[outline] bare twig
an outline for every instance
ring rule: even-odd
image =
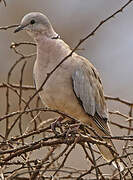
[[[0,90],[6,92],[6,114],[0,117],[0,127],[6,127],[4,134],[1,131],[0,138],[0,165],[2,170],[0,173],[0,178],[20,180],[25,179],[47,179],[52,180],[57,177],[60,179],[80,179],[86,180],[88,176],[94,179],[104,180],[119,179],[128,180],[133,178],[132,172],[133,168],[133,155],[132,151],[133,147],[132,144],[133,138],[132,134],[133,129],[132,125],[133,117],[132,112],[133,102],[125,100],[119,97],[105,96],[106,100],[111,101],[115,101],[126,106],[128,113],[114,110],[109,112],[114,116],[122,117],[122,118],[126,124],[112,121],[110,123],[118,128],[126,130],[127,134],[119,136],[107,136],[99,137],[93,128],[85,125],[81,125],[80,121],[68,114],[66,114],[55,109],[46,108],[42,108],[39,102],[39,98],[34,99],[42,89],[42,88],[49,79],[59,67],[63,63],[70,57],[71,57],[76,50],[79,50],[79,46],[90,37],[94,35],[103,24],[110,20],[130,4],[133,0],[130,0],[118,10],[110,16],[101,21],[89,34],[79,41],[69,54],[60,61],[60,63],[49,72],[41,87],[34,93],[35,86],[23,85],[24,77],[23,78],[25,65],[28,59],[36,56],[36,54],[25,55],[21,50],[21,46],[36,46],[36,44],[31,42],[13,42],[10,47],[14,52],[19,57],[9,70],[7,80],[6,82],[0,84]],[[76,145],[78,144],[82,147],[86,157],[85,160],[89,160],[89,167],[86,169],[78,169],[71,167],[66,168],[66,162],[69,158],[71,153]],[[105,146],[110,149],[111,152],[116,154],[116,156],[111,162],[107,163],[108,162],[101,163],[101,160],[95,156],[98,153],[94,146],[93,149],[89,144],[97,144]],[[59,135],[55,135],[51,129],[50,122],[54,122],[55,118],[48,119],[44,123],[45,112],[53,113],[52,112],[67,118],[61,122],[61,126],[59,129]],[[125,165],[123,172],[118,170],[110,172],[110,174],[105,174],[105,167],[118,159]],[[121,156],[116,152],[112,150],[111,145],[104,141],[106,139],[112,139],[123,144],[123,151]],[[17,67],[17,65],[25,60],[20,71],[19,81],[16,84],[11,81],[12,74]],[[11,95],[11,90],[18,99],[18,108],[15,112],[11,112],[12,107]],[[38,153],[43,148],[48,148],[49,150],[42,159],[38,159]],[[69,134],[67,129],[71,129],[75,124],[75,123],[79,125],[79,131]],[[6,26],[0,27],[0,30],[6,30],[19,26],[17,25]],[[24,91],[30,91],[34,94],[30,97],[24,97]],[[93,132],[94,136],[83,133],[83,128]],[[25,129],[23,125],[26,116],[28,119],[29,124]],[[19,125],[19,132],[15,131],[16,134],[14,136],[13,128],[17,125]],[[36,100],[34,104],[31,103],[33,99]],[[31,127],[31,123],[34,123],[34,127]],[[14,137],[9,137],[12,133]],[[36,124],[39,120],[40,125]],[[60,146],[63,148],[56,148]],[[35,157],[33,152],[37,155]],[[4,2],[6,0],[0,0]],[[51,173],[54,175],[51,177]],[[89,148],[87,145],[88,142]]]

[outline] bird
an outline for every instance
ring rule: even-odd
[[[39,93],[39,95],[44,105],[53,109],[56,109],[69,115],[79,120],[81,123],[94,129],[94,131],[88,130],[88,134],[89,133],[94,136],[94,135],[98,134],[98,137],[107,136],[111,136],[110,128],[108,122],[108,111],[104,95],[103,86],[98,72],[89,60],[82,56],[81,56],[74,52],[74,53],[63,62],[50,77],[46,82],[42,89]],[[47,16],[39,12],[32,12],[25,15],[22,19],[19,25],[15,30],[14,33],[24,30],[33,38],[37,45],[37,55],[36,60],[34,65],[33,74],[36,87],[37,91],[40,88],[46,78],[48,73],[52,71],[61,61],[61,60],[67,56],[71,53],[71,49],[60,37],[55,31],[52,25]],[[108,162],[112,161],[117,154],[113,153],[107,146],[103,145],[97,144],[99,150],[104,159]],[[123,164],[118,158],[117,163],[113,161],[112,164],[117,168],[119,165],[120,170],[123,170]],[[115,147],[111,139],[104,139],[104,141],[111,145],[112,149],[117,152]]]

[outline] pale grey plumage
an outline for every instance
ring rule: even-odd
[[[83,106],[86,112],[91,115],[94,116],[96,112],[97,112],[100,117],[104,119],[107,119],[108,115],[107,114],[107,109],[104,97],[102,86],[101,82],[98,75],[97,76],[96,71],[92,65],[91,67],[91,63],[89,66],[86,66],[86,64],[81,65],[83,66],[77,67],[79,68],[75,70],[72,76],[74,87],[74,91],[75,91],[77,96],[79,97],[83,104]]]
[[[104,96],[102,84],[97,71],[91,63],[86,59],[80,56],[73,52],[73,55],[66,60],[52,75],[48,80],[42,90],[39,94],[42,100],[49,107],[57,109],[66,113],[81,121],[81,122],[94,128],[96,132],[99,136],[110,135],[109,127],[107,122],[108,116],[107,109]],[[42,84],[47,76],[47,73],[51,72],[56,65],[65,57],[71,52],[70,48],[65,42],[58,38],[57,33],[53,29],[47,17],[40,13],[30,13],[23,18],[20,25],[15,32],[19,31],[22,29],[26,29],[35,40],[37,44],[37,58],[34,67],[34,74],[35,78],[36,88],[39,89]],[[114,157],[111,151],[106,147],[102,145],[98,145],[99,150],[103,156],[107,161],[111,161]],[[111,144],[113,149],[116,150],[111,140],[106,139],[107,142]],[[93,132],[88,130],[92,135],[96,135]],[[121,167],[122,170],[121,162],[118,162]]]
[[[90,64],[89,63],[89,67],[85,62],[81,66],[76,69],[72,75],[73,85],[74,91],[81,102],[84,108],[85,112],[89,115],[93,117],[93,119],[99,127],[101,129],[107,134],[105,135],[111,135],[106,127],[106,125],[108,117],[107,109],[103,92],[103,89],[101,81],[97,72],[95,68]]]

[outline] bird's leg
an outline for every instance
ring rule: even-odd
[[[54,134],[58,136],[60,134],[56,129],[57,127],[60,128],[61,133],[63,133],[63,130],[61,126],[61,121],[64,120],[65,117],[61,116],[59,117],[52,123],[51,124],[51,128],[54,133]]]

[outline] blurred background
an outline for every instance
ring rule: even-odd
[[[85,49],[77,51],[79,54],[84,56],[92,62],[99,72],[103,83],[105,94],[111,96],[123,98],[132,102],[133,100],[133,19],[133,2],[123,11],[106,23],[97,31],[95,35],[84,42],[80,47]],[[91,32],[101,20],[103,20],[121,7],[127,0],[89,0],[53,0],[55,1],[49,0],[20,0],[22,1],[15,0],[11,1],[7,1],[7,7],[4,7],[4,3],[0,3],[0,27],[3,26],[15,24],[19,24],[23,16],[28,13],[34,11],[38,11],[43,13],[48,16],[54,28],[61,38],[73,48],[79,41],[81,39]],[[10,47],[12,42],[33,41],[25,32],[15,34],[13,33],[14,29],[0,31],[0,79],[1,83],[5,81],[9,70],[13,63],[20,57],[16,55]],[[32,71],[35,58],[32,58],[28,63],[24,72],[24,84],[33,85],[32,75]],[[118,110],[127,113],[127,107],[115,102],[108,103],[109,110]],[[4,89],[0,89],[0,115],[5,114],[5,96]],[[26,46],[20,49],[25,55],[36,51],[35,47]],[[19,66],[14,72],[11,78],[12,82],[18,82],[18,78],[20,75],[20,69]],[[112,127],[112,131],[114,135],[119,135],[124,134],[128,131],[119,130]],[[15,111],[17,108],[16,101],[12,94],[11,111]],[[123,118],[111,116],[111,119],[122,124],[126,124]],[[79,155],[79,163],[73,162],[80,167],[82,161],[82,166],[87,166]],[[73,155],[76,159],[78,152],[78,148]],[[117,141],[116,143],[117,148],[119,148]],[[0,129],[3,129],[2,125]]]
[[[100,73],[104,86],[105,93],[111,95],[120,96],[124,98],[132,100],[133,98],[132,94],[133,80],[132,76],[133,72],[132,68],[133,66],[133,62],[132,58],[133,54],[132,47],[133,49],[133,23],[132,19],[133,15],[133,5],[132,3],[121,13],[120,13],[114,18],[109,21],[100,28],[97,32],[94,37],[89,38],[81,47],[85,48],[85,51],[79,51],[78,53],[86,57],[93,63]],[[102,0],[74,0],[70,1],[60,0],[53,1],[45,0],[37,0],[39,1],[32,0],[28,0],[28,4],[26,0],[20,1],[14,0],[12,1],[7,1],[7,5],[6,9],[2,3],[0,5],[0,26],[15,24],[18,24],[23,16],[28,13],[34,11],[40,11],[48,16],[55,29],[62,38],[73,48],[79,40],[85,36],[102,20],[121,7],[127,0],[114,0],[110,1]],[[16,42],[21,41],[31,40],[28,35],[24,32],[20,34],[19,33],[15,34],[13,33],[13,29],[9,30],[0,32],[0,64],[1,62],[0,71],[0,79],[3,80],[6,78],[7,72],[15,60],[13,52],[9,48],[12,41]],[[32,78],[32,74],[28,75]]]

